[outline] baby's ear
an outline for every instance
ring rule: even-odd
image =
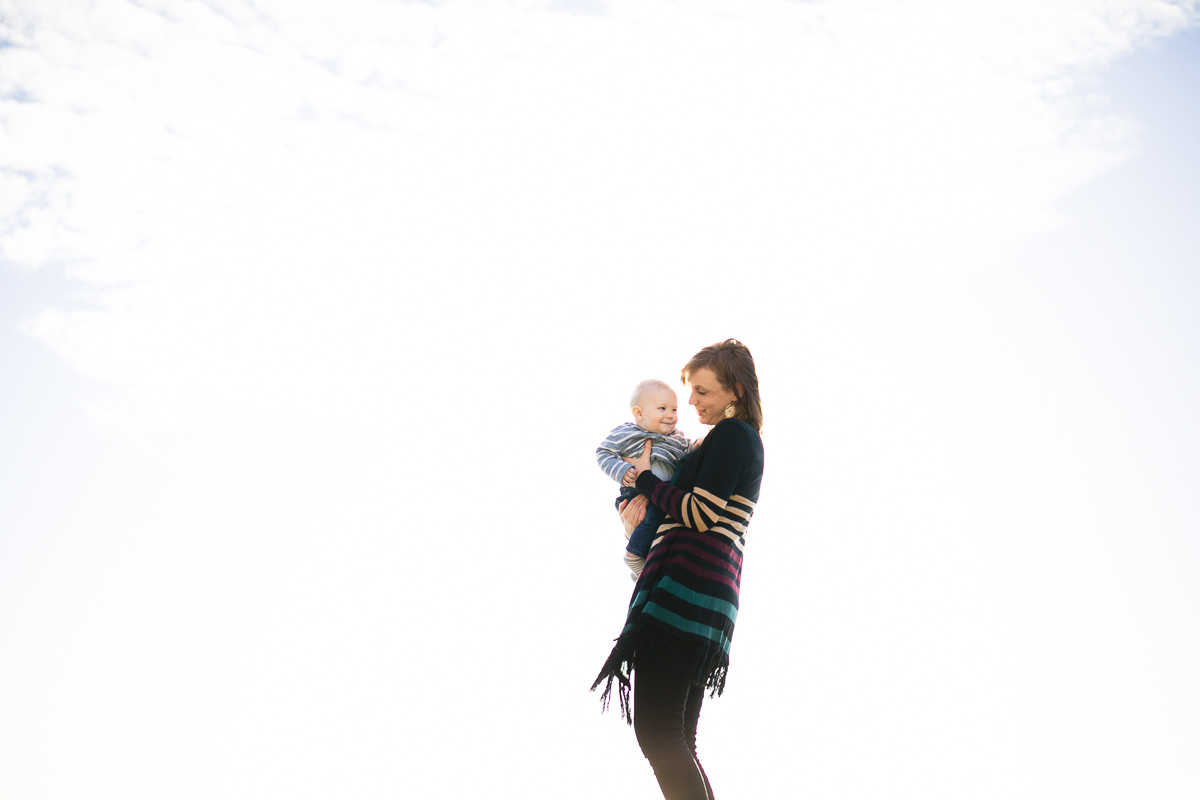
[[[636,421],[643,421],[643,413],[641,407],[637,406],[632,406],[631,410]]]

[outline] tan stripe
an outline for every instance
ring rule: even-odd
[[[749,520],[752,514],[752,512],[745,511],[731,504],[724,509],[728,513],[735,514]]]
[[[744,547],[741,536],[727,529],[719,527],[714,527],[706,532],[718,534],[728,539],[740,552],[744,552]],[[677,528],[684,528],[682,524],[676,522],[669,525],[665,524],[659,528],[656,537],[652,542],[652,547],[656,546],[662,539],[666,533]]]
[[[693,492],[709,501],[719,509],[723,509],[726,505],[727,501],[697,486],[693,491]]]
[[[720,528],[713,528],[712,533],[718,533],[730,540],[733,545],[741,552],[744,552],[744,547],[741,540],[741,537],[727,530]]]
[[[752,513],[757,504],[740,495],[733,495],[730,499],[731,502],[735,502],[741,505],[748,507]]]
[[[744,551],[744,546],[742,542],[742,538],[746,530],[747,526],[727,517],[720,517],[711,527],[707,526],[700,528],[673,520],[666,522],[659,526],[652,546],[658,542],[667,532],[684,527],[704,533],[717,533],[731,541],[740,551]]]
[[[747,529],[746,525],[727,517],[723,517],[713,526],[724,524],[737,531],[743,532]]]

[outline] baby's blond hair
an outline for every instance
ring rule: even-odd
[[[640,401],[645,394],[652,391],[665,389],[674,392],[673,388],[664,381],[657,379],[647,379],[640,382],[635,388],[630,400],[630,408],[641,407]]]

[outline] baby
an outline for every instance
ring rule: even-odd
[[[662,480],[671,481],[678,463],[690,452],[691,445],[686,437],[675,429],[677,417],[677,397],[671,387],[661,380],[649,379],[638,384],[631,397],[630,406],[636,424],[624,423],[613,430],[596,450],[598,464],[607,475],[621,484],[617,505],[636,496],[638,492],[633,487],[633,469],[622,457],[640,457],[647,439],[652,443],[651,471]],[[666,515],[654,506],[648,506],[643,521],[631,532],[624,558],[635,579],[639,576],[657,530]]]

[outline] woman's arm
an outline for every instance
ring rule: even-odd
[[[716,425],[708,436],[703,453],[699,455],[703,460],[693,488],[686,492],[660,480],[647,469],[639,471],[635,485],[651,502],[687,527],[704,532],[725,513],[731,499],[761,454],[761,445],[755,441],[752,431],[740,424],[727,422]],[[730,509],[736,516],[749,517],[741,509]]]

